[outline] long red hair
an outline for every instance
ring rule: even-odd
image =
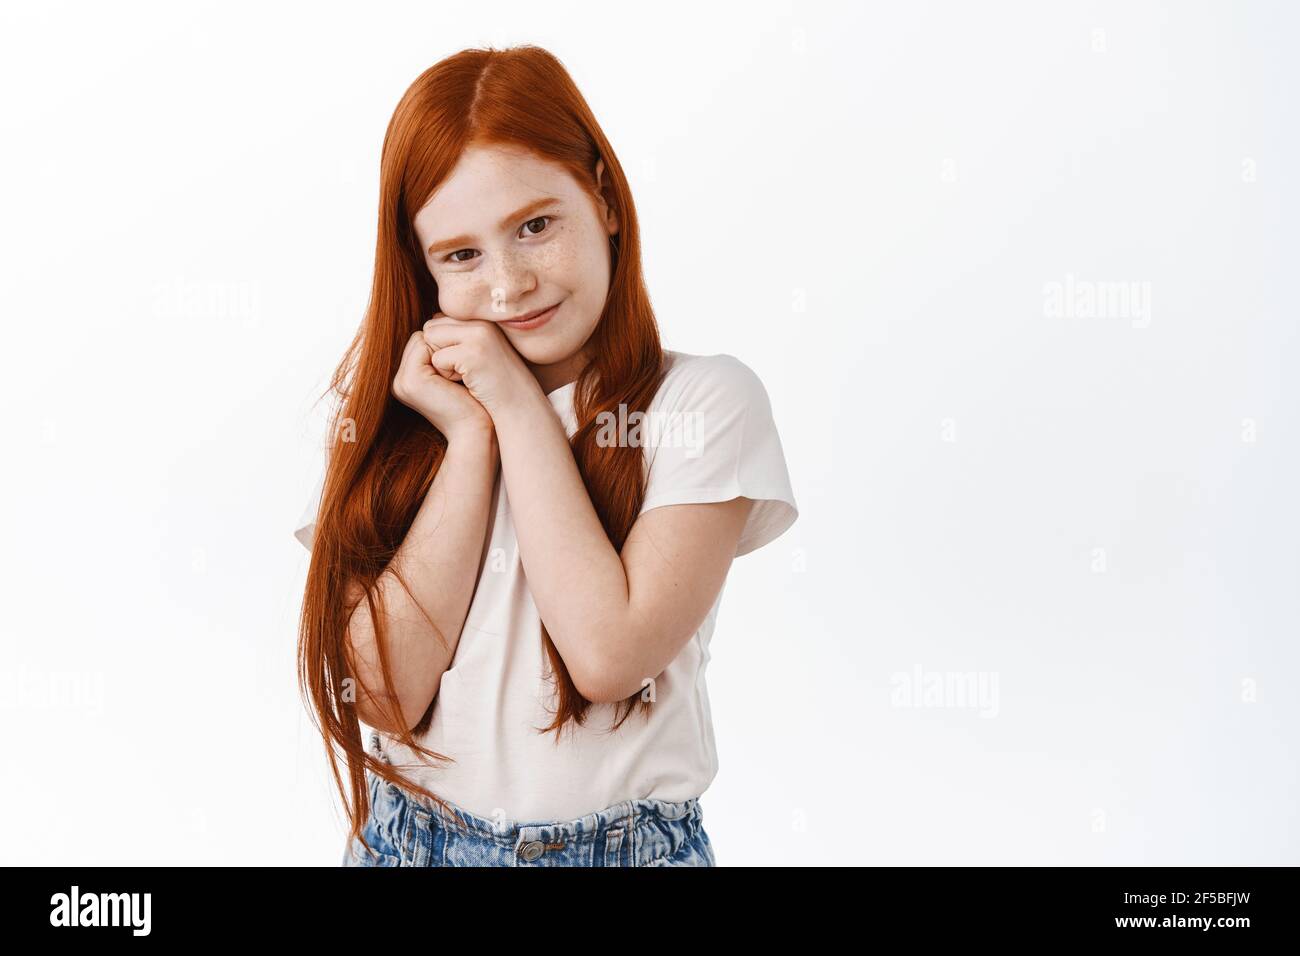
[[[616,211],[621,230],[613,238],[610,287],[600,320],[592,335],[589,364],[580,372],[573,392],[578,429],[569,442],[591,501],[614,548],[620,551],[643,501],[646,484],[640,447],[596,443],[600,411],[646,410],[663,377],[663,351],[641,268],[637,215],[623,170],[589,107],[560,61],[544,49],[528,45],[504,49],[468,49],[442,60],[421,74],[401,97],[388,126],[382,147],[378,227],[372,290],[364,321],[333,374],[326,393],[338,396],[326,453],[326,469],[299,626],[298,677],[328,754],[331,770],[348,814],[351,838],[359,838],[370,809],[364,769],[445,806],[445,801],[365,750],[353,695],[343,693],[345,680],[358,674],[346,637],[346,624],[362,597],[370,604],[384,687],[365,691],[378,702],[388,701],[392,726],[402,726],[391,678],[382,617],[377,611],[377,584],[409,529],[445,455],[448,441],[427,420],[395,399],[390,391],[406,341],[438,310],[438,293],[412,224],[417,213],[471,145],[518,145],[561,165],[596,196],[594,168],[600,158],[609,177],[600,195]],[[580,695],[543,624],[542,639],[557,689],[557,709],[547,730],[559,734],[569,720],[583,725],[591,702]],[[397,736],[401,743],[433,760],[452,760],[417,743],[431,723],[433,703],[413,729]],[[337,763],[340,750],[346,762],[351,802]],[[639,694],[628,698],[618,726],[635,710]]]

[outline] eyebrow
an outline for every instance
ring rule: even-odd
[[[520,220],[536,212],[559,202],[559,197],[544,197],[530,202],[502,219],[498,224],[498,229],[503,230]],[[430,255],[449,249],[462,247],[473,243],[474,237],[467,234],[463,234],[447,239],[434,242],[425,251]]]

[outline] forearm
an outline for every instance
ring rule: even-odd
[[[551,637],[577,685],[599,695],[614,676],[635,665],[629,658],[636,641],[630,637],[628,580],[620,555],[613,547],[590,500],[564,430],[552,407],[544,401],[529,401],[494,418],[501,457],[502,478],[509,499],[520,556],[534,601]]]
[[[414,726],[435,696],[443,674],[453,658],[476,585],[499,458],[495,439],[489,429],[451,439],[444,460],[404,539],[378,583],[378,609],[383,616],[390,669],[405,727]],[[369,609],[363,599],[353,616],[350,626],[364,686],[378,695],[382,688]],[[394,570],[400,572],[411,593],[395,578]]]

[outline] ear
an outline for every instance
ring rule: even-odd
[[[605,167],[602,159],[598,159],[595,166],[595,176],[597,197],[601,213],[604,215],[607,232],[612,236],[618,232],[620,227],[616,210],[614,206],[612,189],[605,174]]]

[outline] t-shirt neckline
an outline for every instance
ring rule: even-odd
[[[576,384],[576,380],[575,380],[558,387],[545,394],[548,399],[555,399],[563,396],[566,391],[573,389]]]

